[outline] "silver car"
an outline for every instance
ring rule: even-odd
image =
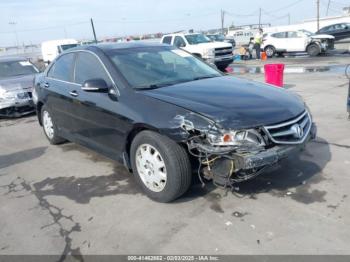
[[[33,84],[34,77],[39,71],[31,62],[26,59],[20,58],[0,58],[0,117],[17,117],[29,114],[35,111],[32,98]]]

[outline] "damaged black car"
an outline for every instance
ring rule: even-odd
[[[68,140],[80,144],[121,162],[131,171],[146,194],[155,201],[168,202],[181,196],[189,189],[193,176],[197,175],[204,184],[210,181],[221,187],[231,187],[235,184],[255,177],[291,154],[303,148],[308,141],[316,137],[316,129],[307,106],[298,96],[288,91],[264,84],[240,79],[225,75],[188,53],[170,46],[134,42],[112,45],[108,44],[78,47],[61,54],[35,81],[36,106],[39,120],[48,139],[52,144],[58,144]]]

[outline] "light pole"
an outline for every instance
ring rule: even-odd
[[[14,32],[16,40],[16,48],[18,54],[18,49],[19,45],[18,36],[16,28],[17,22],[11,21],[10,20],[9,25],[12,25],[14,29]]]

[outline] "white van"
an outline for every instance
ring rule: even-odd
[[[61,40],[56,40],[46,41],[41,44],[42,57],[44,62],[48,64],[54,60],[59,54],[68,49],[71,48],[78,46],[78,41],[74,39],[59,39]]]

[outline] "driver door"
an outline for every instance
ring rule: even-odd
[[[76,91],[77,97],[76,103],[73,105],[76,117],[73,125],[75,135],[81,143],[85,144],[105,154],[117,156],[121,151],[123,147],[123,137],[126,126],[124,122],[126,120],[117,113],[121,111],[120,101],[112,100],[108,93],[88,92],[82,90],[81,86],[85,81],[93,79],[103,79],[110,88],[115,88],[113,83],[106,69],[96,55],[88,52],[78,52],[74,70],[74,82],[80,86]]]

